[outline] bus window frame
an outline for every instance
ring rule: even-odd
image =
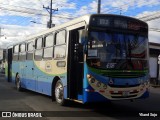
[[[17,44],[13,46],[13,54],[12,61],[19,61],[19,44]],[[15,47],[18,46],[18,52],[15,52]],[[15,60],[13,59],[16,53],[17,57],[17,59]]]
[[[44,42],[44,40],[43,36],[40,36],[36,38],[35,41],[35,50],[40,49],[42,49],[44,45],[43,40]],[[37,42],[41,37],[42,39],[42,43],[40,48],[37,48]]]
[[[44,35],[43,39],[44,41],[43,54],[43,59],[46,60],[52,60],[54,56],[53,55],[54,55],[54,51],[55,39],[55,33],[51,32],[52,33],[49,33],[45,35]],[[53,40],[53,45],[49,46],[46,46],[46,39],[48,36],[52,36]],[[52,48],[52,55],[51,57],[44,57],[45,53],[45,49],[47,49],[48,48]]]
[[[34,45],[34,41],[32,41],[30,42],[28,42],[26,48],[27,46],[26,51],[26,60],[33,60],[33,56],[35,47],[34,46],[36,45]],[[32,50],[29,50],[29,44],[31,44],[32,42],[33,45],[32,47],[34,48]],[[32,55],[32,59],[29,59],[28,56],[29,53],[33,54]]]
[[[55,33],[51,32],[52,33],[49,33],[45,35],[44,34],[43,40],[44,38],[44,47],[52,47],[50,46],[46,46],[46,37],[50,36],[51,34],[53,38],[53,45],[52,46],[56,45],[55,44]]]
[[[41,61],[43,58],[43,50],[44,44],[44,40],[43,36],[40,36],[36,38],[35,41],[35,45],[34,56],[34,60],[37,61]],[[35,57],[36,53],[36,51],[40,50],[41,50],[41,58],[39,59],[38,57],[38,59]],[[39,48],[37,49],[37,42],[41,37],[42,39],[42,41],[41,48]]]
[[[54,60],[62,60],[66,59],[67,43],[67,30],[66,29],[63,29],[56,31],[54,35],[54,46],[53,50],[54,48],[53,52],[53,56]],[[55,54],[55,47],[60,46],[62,46],[65,45],[65,56],[63,57],[55,57],[54,52]],[[65,40],[65,43],[60,44],[56,44],[56,37],[57,33],[62,32],[60,31],[65,31],[65,38],[64,36]]]
[[[25,61],[26,59],[26,43],[23,43],[19,44],[19,61]],[[24,45],[24,51],[21,51],[22,47],[21,49],[22,45]],[[24,55],[23,56],[23,54],[24,54]],[[22,57],[22,58],[21,59],[21,57]],[[24,57],[24,58],[23,59],[23,57]]]
[[[60,30],[55,32],[54,37],[55,44],[54,42],[55,47],[57,45],[67,44],[66,43],[66,34],[67,36],[66,32],[67,33],[66,29],[62,29]],[[58,33],[62,32],[63,30],[65,33],[65,38],[64,36],[65,40],[64,43],[57,44],[56,42],[56,38]]]

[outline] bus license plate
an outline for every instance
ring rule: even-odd
[[[122,94],[124,97],[129,96],[129,91],[123,91]]]

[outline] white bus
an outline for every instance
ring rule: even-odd
[[[110,100],[121,100],[128,99],[128,100],[140,98],[147,98],[149,95],[148,89],[149,85],[148,56],[148,25],[144,22],[137,19],[119,15],[101,14],[95,14],[91,15],[87,15],[55,27],[25,39],[24,42],[14,45],[8,49],[8,56],[13,56],[8,58],[8,64],[6,64],[6,78],[11,80],[16,86],[18,90],[27,89],[51,96],[53,100],[55,99],[60,105],[64,104],[66,100],[71,100],[83,103],[90,102],[98,102]]]

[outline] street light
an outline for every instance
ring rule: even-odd
[[[37,24],[47,25],[45,26],[48,28],[49,28],[49,24],[51,23],[47,22],[47,24],[39,23],[35,21],[31,20],[30,22]],[[51,27],[55,27],[55,24],[52,24]]]
[[[31,20],[29,21],[36,24],[38,24],[45,25],[48,29],[48,24],[39,23],[35,21]]]
[[[30,22],[37,24],[47,25],[48,24],[39,23],[35,21],[31,20]]]

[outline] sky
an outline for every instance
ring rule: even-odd
[[[47,30],[48,28],[46,26],[48,20],[49,22],[49,14],[48,9],[43,8],[43,6],[46,7],[50,6],[50,0],[0,0],[0,48],[6,48],[6,47],[16,43],[17,42],[24,41],[26,37],[27,36],[32,35],[41,31]],[[160,43],[160,0],[101,0],[101,13],[106,14],[119,14],[127,16],[135,17],[140,19],[145,20],[145,16],[147,18],[156,18],[146,22],[149,24],[149,41],[151,42]],[[58,7],[58,11],[53,11],[53,19],[52,17],[53,24],[58,25],[80,16],[87,14],[97,13],[97,1],[99,0],[52,0],[53,2],[52,7],[53,9],[57,9]],[[35,23],[31,22],[33,21],[37,23]],[[156,29],[157,31],[154,30]]]

